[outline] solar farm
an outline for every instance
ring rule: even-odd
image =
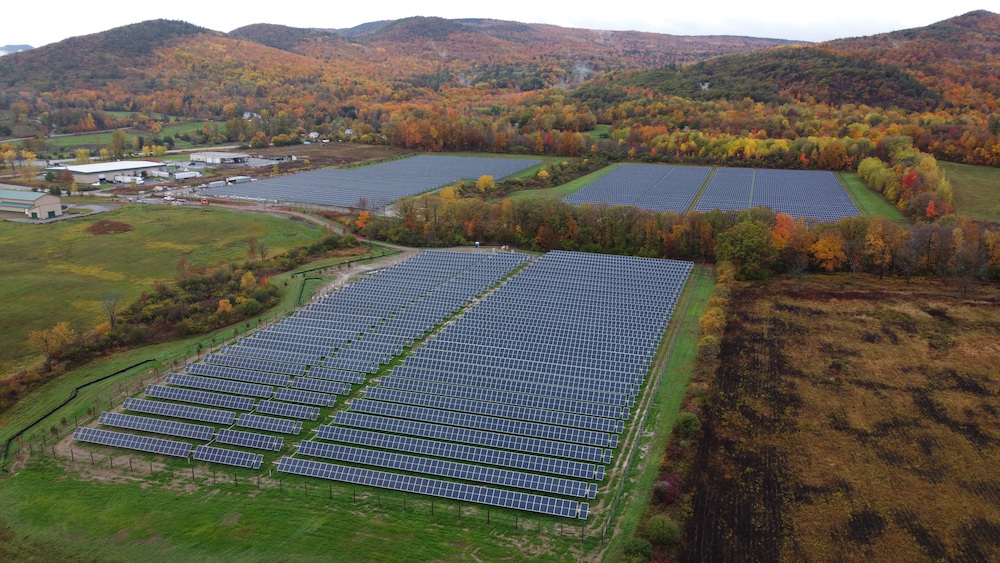
[[[352,208],[358,206],[359,200],[366,199],[371,207],[383,207],[401,198],[434,190],[463,179],[475,179],[485,175],[502,178],[539,164],[537,160],[423,155],[356,169],[324,169],[254,182],[207,189],[203,193],[213,197],[271,203],[294,202]]]
[[[749,209],[760,205],[793,217],[829,222],[860,213],[834,173],[823,171],[764,170],[732,168],[713,168],[630,164],[624,164],[587,186],[565,198],[566,202],[574,204],[593,203],[606,203],[610,205],[629,205],[651,210],[682,212],[691,208],[705,212],[717,209],[724,211]],[[707,179],[707,184],[699,199],[695,199]]]
[[[102,412],[95,428],[79,426],[73,436],[78,441],[180,458],[216,465],[288,474],[585,521],[613,466],[620,439],[632,419],[656,350],[693,265],[689,262],[555,251],[540,257],[517,253],[425,251],[406,261],[368,275],[249,335],[145,388],[144,396],[127,398],[121,412]]]

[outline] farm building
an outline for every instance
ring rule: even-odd
[[[89,184],[103,180],[111,181],[114,176],[141,176],[150,172],[160,170],[165,170],[166,163],[153,161],[119,161],[115,162],[97,163],[78,165],[70,165],[63,167],[55,167],[45,169],[58,173],[65,169],[70,171],[73,175],[75,182]]]
[[[0,189],[0,212],[22,213],[28,217],[35,219],[52,218],[62,215],[61,201],[59,197],[42,192],[34,192],[18,190]]]
[[[209,164],[234,164],[245,163],[251,156],[247,154],[223,152],[200,152],[191,154],[191,162],[203,162]]]

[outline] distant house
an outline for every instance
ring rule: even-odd
[[[209,164],[232,164],[245,163],[250,157],[250,155],[241,153],[217,152],[198,152],[191,154],[190,158],[192,162],[203,162]]]
[[[53,171],[59,173],[64,170],[69,170],[73,175],[75,183],[91,184],[103,180],[111,181],[114,176],[140,176],[155,170],[165,170],[167,163],[154,161],[119,161],[115,162],[95,163],[88,164],[63,166],[46,168],[46,171]]]
[[[25,215],[33,219],[42,219],[56,217],[62,215],[61,201],[59,197],[43,192],[33,192],[17,190],[0,189],[0,212],[11,212]]]

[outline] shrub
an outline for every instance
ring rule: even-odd
[[[651,517],[647,522],[646,527],[646,531],[650,541],[658,545],[669,545],[674,543],[679,539],[680,533],[679,526],[667,516],[663,514],[658,514]]]
[[[706,334],[699,339],[697,346],[697,353],[698,357],[707,360],[717,358],[721,350],[721,342],[717,336],[712,334]]]
[[[622,546],[622,553],[627,557],[642,561],[648,561],[652,557],[653,551],[652,544],[648,541],[641,538],[634,537],[627,540]]]
[[[684,439],[690,438],[697,434],[701,431],[701,422],[697,415],[691,412],[684,412],[679,414],[675,422],[675,427],[679,436]]]
[[[653,489],[654,498],[658,501],[667,504],[672,504],[678,499],[680,491],[681,479],[679,475],[673,474],[665,476],[654,484]]]

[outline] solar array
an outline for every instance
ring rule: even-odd
[[[686,262],[554,252],[540,258],[439,330],[390,374],[364,390],[364,398],[351,400],[348,411],[337,412],[332,425],[321,426],[314,439],[302,442],[296,455],[380,468],[352,474],[331,463],[295,465],[284,459],[278,469],[392,488],[398,480],[425,475],[443,479],[487,484],[508,489],[525,489],[562,496],[594,498],[600,480],[615,448],[676,302],[693,265]],[[457,484],[456,498],[489,504],[489,494]],[[549,507],[538,510],[551,514],[586,518],[586,510],[579,506],[569,512]],[[425,482],[410,489],[426,494],[439,494]]]
[[[215,432],[214,427],[158,419],[120,413],[103,412],[100,416],[99,423],[103,425],[130,429],[206,441],[212,440]]]
[[[724,211],[741,210],[762,206],[797,218],[801,217],[826,222],[860,214],[834,173],[822,171],[775,170],[734,168],[717,168],[694,209],[705,212],[717,209]],[[630,205],[645,209],[682,212],[689,208],[712,169],[704,167],[623,164],[597,180],[565,198],[567,203],[605,203],[609,205]]]
[[[163,439],[86,427],[77,427],[73,437],[79,441],[87,442],[116,447],[179,457],[188,457],[193,444]]]
[[[255,182],[208,189],[204,192],[213,197],[278,203],[287,201],[344,207],[356,207],[362,198],[367,200],[372,207],[382,207],[400,198],[433,190],[463,179],[476,179],[484,175],[502,178],[540,163],[536,160],[423,155],[371,166],[354,169],[323,169]]]
[[[280,458],[280,471],[575,518],[586,518],[590,507],[579,499],[594,499],[676,302],[692,267],[691,263],[555,251],[540,258],[505,252],[423,252],[410,260],[366,276],[224,349],[166,378],[166,385],[148,385],[145,399],[127,399],[126,410],[246,429],[223,428],[106,412],[100,423],[138,431],[188,437],[231,446],[200,445],[192,452],[195,460],[258,469],[264,455],[243,450],[281,451],[284,439],[271,434],[299,435],[305,421],[313,421],[384,364],[402,356],[404,361],[366,388],[314,436],[299,443],[295,457]],[[143,447],[158,447],[143,435],[114,433],[100,438],[115,445],[139,438]],[[409,354],[411,345],[428,335],[432,335]]]
[[[414,476],[295,458],[283,457],[279,462],[278,471],[382,488],[522,510],[572,518],[586,518],[589,506],[585,503],[533,494],[437,480]]]
[[[764,170],[719,168],[713,177],[695,208],[699,211],[724,210],[741,210],[761,206],[798,218],[803,218],[833,223],[844,217],[855,216],[860,213],[834,174],[826,171]]]
[[[681,212],[687,209],[710,173],[711,168],[701,167],[668,166],[633,164],[623,164],[597,180],[565,198],[564,201],[574,204],[591,203],[606,203],[610,205],[629,205],[659,211],[672,211]]]
[[[217,463],[233,466],[247,468],[256,470],[260,468],[263,458],[263,454],[258,454],[203,445],[198,445],[194,452],[192,457],[196,460]]]

